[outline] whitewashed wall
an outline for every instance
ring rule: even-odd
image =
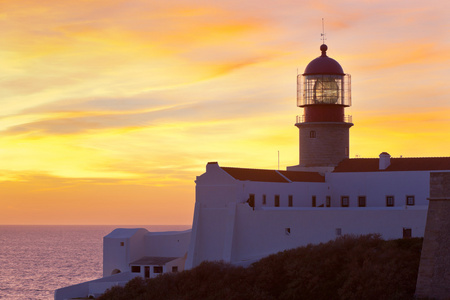
[[[148,231],[142,228],[133,229],[125,228],[118,228],[111,232],[111,233],[104,237],[103,242],[103,277],[112,275],[113,270],[117,269],[122,272],[129,271],[129,263],[134,260],[136,260],[144,256],[144,237]],[[120,246],[123,241],[124,246]]]

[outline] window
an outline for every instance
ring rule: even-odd
[[[140,273],[141,271],[141,266],[131,266],[131,272],[134,273]]]
[[[326,196],[326,207],[330,207],[331,205],[331,197],[330,196]]]
[[[262,204],[265,205],[266,205],[266,195],[264,195],[266,194],[262,195]]]
[[[249,199],[248,197],[247,203],[248,203],[250,207],[254,208],[255,206],[255,194],[249,194]]]
[[[341,206],[344,207],[349,207],[349,196],[341,196]]]
[[[412,229],[410,228],[403,228],[403,238],[411,238],[412,236]]]
[[[317,205],[316,200],[316,196],[314,196],[316,195],[312,196],[312,207],[316,207],[316,203]]]
[[[173,274],[174,272],[178,272],[178,266],[172,266],[172,270]]]
[[[285,228],[285,234],[289,236],[291,232],[291,229],[289,228]]]
[[[162,273],[163,273],[163,267],[161,266],[154,266],[153,269],[153,273],[157,274]]]
[[[358,199],[358,207],[366,207],[366,196],[359,196]]]
[[[415,196],[406,196],[406,205],[412,206],[415,205]]]
[[[290,195],[288,197],[288,206],[291,207],[293,206],[293,197],[294,196]]]
[[[394,206],[394,196],[386,196],[386,206],[390,207],[393,206]]]
[[[316,138],[316,132],[314,131],[310,131],[310,138]]]
[[[274,204],[275,207],[279,207],[280,205],[280,197],[279,195],[275,195]]]
[[[145,274],[144,273],[145,278],[150,278],[150,268],[149,266],[145,266],[144,268],[144,272]]]
[[[124,246],[124,242],[120,242],[120,246]]]
[[[336,228],[335,231],[335,233],[337,236],[341,236],[342,234],[342,229],[340,228]]]

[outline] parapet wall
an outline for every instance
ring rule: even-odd
[[[446,299],[450,299],[450,202],[450,172],[432,172],[430,175],[430,192],[429,205],[423,245],[416,288],[416,296],[420,298]]]

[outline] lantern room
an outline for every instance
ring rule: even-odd
[[[339,63],[335,60],[327,56],[326,52],[329,48],[323,43],[320,48],[322,55],[311,61],[306,68],[304,74],[297,76],[297,106],[305,108],[304,122],[312,122],[316,121],[323,122],[344,122],[344,108],[351,106],[351,78],[349,74],[345,74]]]

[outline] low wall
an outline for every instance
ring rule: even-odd
[[[54,300],[66,300],[74,298],[87,297],[90,295],[94,295],[97,296],[105,292],[109,288],[115,285],[125,285],[128,281],[139,275],[137,275],[129,272],[125,272],[114,275],[101,278],[62,288],[55,290]]]

